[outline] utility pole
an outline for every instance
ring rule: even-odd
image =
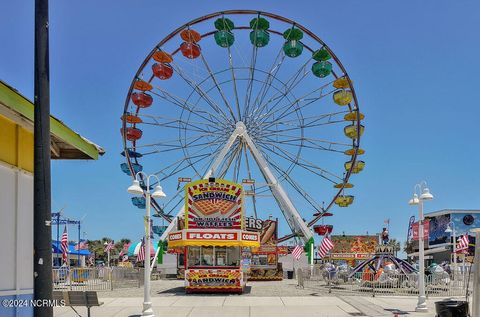
[[[51,189],[50,166],[50,108],[49,77],[48,0],[35,0],[35,30],[34,59],[34,163],[34,287],[34,300],[52,299],[52,264],[51,217]],[[34,316],[39,317],[53,317],[53,308],[39,305],[34,308]]]

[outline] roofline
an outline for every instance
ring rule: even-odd
[[[431,212],[424,215],[426,217],[431,217],[440,215],[449,214],[467,213],[480,213],[480,210],[478,209],[442,209],[440,210]]]
[[[64,142],[69,144],[88,156],[90,159],[97,160],[99,156],[105,153],[104,149],[85,138],[71,129],[61,121],[52,115],[50,117],[50,133]],[[31,101],[21,94],[15,89],[4,82],[0,80],[0,102],[12,110],[18,113],[32,123],[34,122],[34,105]]]

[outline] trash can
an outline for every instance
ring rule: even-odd
[[[436,315],[438,317],[467,317],[469,311],[468,302],[464,301],[450,300],[445,300],[436,302],[435,301]]]
[[[289,279],[293,279],[293,273],[295,272],[291,271],[287,271],[287,278]]]

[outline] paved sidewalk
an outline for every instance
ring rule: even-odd
[[[363,316],[393,316],[395,312],[402,316],[435,316],[434,309],[434,302],[441,299],[428,299],[429,313],[415,313],[414,309],[416,302],[416,298],[408,297],[373,297],[350,296],[336,297],[332,296],[260,297],[238,296],[214,296],[165,296],[152,298],[153,308],[156,316],[181,317],[289,317],[297,316],[306,317],[340,317]],[[117,317],[137,316],[141,315],[142,303],[143,299],[139,297],[117,298],[104,298],[99,299],[105,303],[100,307],[94,307],[91,311],[93,316],[109,317],[113,316]],[[54,310],[56,317],[64,317],[77,316],[70,307],[59,307]],[[86,316],[86,308],[78,308],[80,315]]]

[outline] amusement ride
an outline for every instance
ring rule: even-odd
[[[155,215],[163,219],[167,227],[162,236],[161,241],[176,226],[177,218],[184,213],[184,196],[182,182],[216,177],[244,184],[246,209],[248,216],[267,218],[272,215],[283,219],[290,231],[282,234],[278,242],[294,238],[308,242],[313,236],[312,228],[324,215],[331,215],[333,206],[346,207],[353,203],[351,176],[362,171],[366,163],[359,158],[365,152],[360,147],[364,116],[360,111],[353,83],[345,68],[329,46],[316,34],[300,24],[285,17],[265,12],[246,10],[231,10],[202,16],[179,27],[162,39],[147,55],[135,74],[127,94],[122,117],[123,155],[127,161],[120,166],[124,172],[133,177],[145,167],[156,175],[164,188],[169,188],[168,198],[160,202],[152,197],[151,202]],[[131,202],[139,208],[145,208],[145,197],[134,197]],[[145,187],[145,180],[140,172],[140,185]],[[155,180],[150,187],[159,185]]]

